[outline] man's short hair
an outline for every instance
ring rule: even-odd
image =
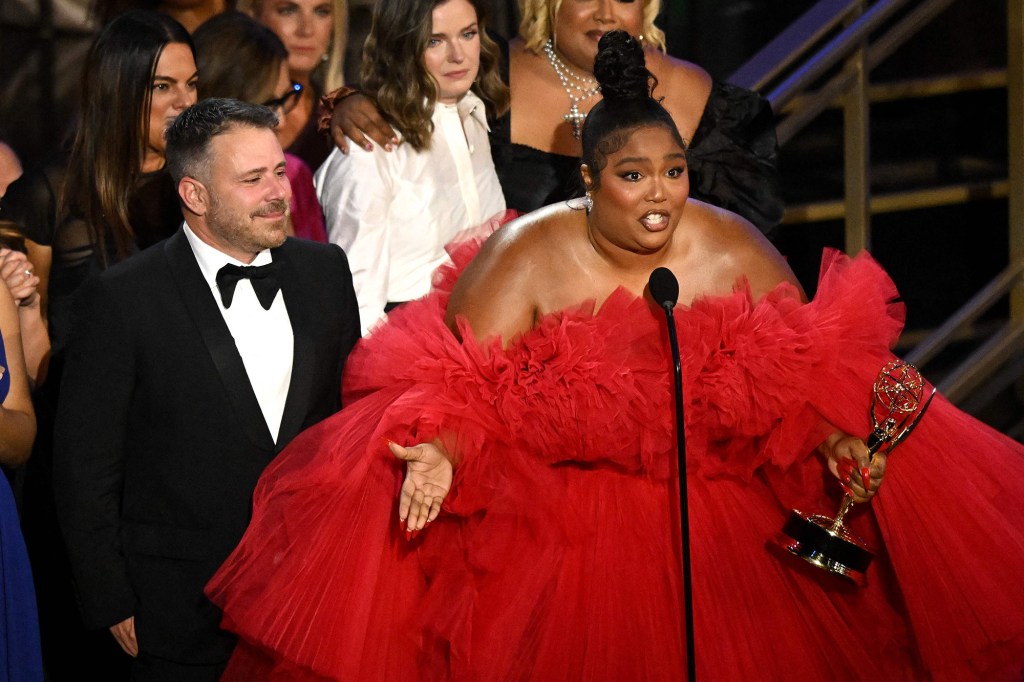
[[[176,184],[184,177],[195,177],[203,181],[208,180],[209,144],[213,138],[238,126],[273,130],[278,124],[279,120],[275,113],[267,107],[226,98],[207,98],[190,107],[178,115],[165,134],[166,145],[165,152],[167,169]]]

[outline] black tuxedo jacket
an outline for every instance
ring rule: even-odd
[[[76,305],[76,321],[68,342],[55,435],[54,475],[57,507],[87,625],[106,628],[134,615],[137,640],[142,651],[181,663],[220,663],[228,657],[234,641],[218,628],[220,613],[203,595],[203,586],[241,538],[249,520],[253,488],[266,465],[296,434],[339,409],[342,366],[359,333],[358,310],[347,261],[340,248],[292,239],[272,251],[294,335],[293,369],[278,440],[274,443],[232,337],[182,230],[174,236],[106,271],[84,287]]]

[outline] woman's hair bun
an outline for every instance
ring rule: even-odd
[[[646,69],[644,52],[639,41],[624,30],[614,30],[603,35],[599,43],[594,68],[594,74],[601,87],[602,97],[610,103],[616,101],[633,101],[650,96],[650,82],[651,75]]]

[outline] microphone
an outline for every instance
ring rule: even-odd
[[[648,290],[653,298],[665,312],[667,323],[675,380],[675,405],[677,444],[682,561],[683,595],[683,603],[685,626],[685,641],[688,678],[689,682],[695,682],[695,650],[693,626],[692,582],[690,568],[690,540],[686,475],[684,422],[683,415],[682,370],[673,311],[679,297],[679,286],[677,278],[668,268],[658,267],[651,273],[648,284]]]
[[[653,298],[661,307],[674,308],[678,300],[679,290],[679,286],[678,281],[672,271],[664,267],[658,267],[651,273],[648,286]]]

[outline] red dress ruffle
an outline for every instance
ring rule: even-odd
[[[256,491],[253,521],[244,539],[207,588],[209,596],[224,609],[224,625],[242,640],[224,679],[350,680],[679,680],[685,676],[671,366],[662,312],[620,289],[596,311],[590,303],[543,318],[537,327],[502,348],[497,341],[478,342],[464,325],[461,344],[442,323],[449,290],[470,252],[462,251],[436,281],[436,293],[398,309],[350,355],[345,378],[346,409],[299,436],[266,470]],[[744,286],[731,296],[702,299],[675,314],[683,355],[697,675],[713,680],[1018,679],[1024,669],[1024,596],[1018,575],[1024,556],[1024,449],[937,398],[916,432],[892,455],[884,488],[873,503],[853,513],[852,525],[880,551],[861,590],[770,549],[791,507],[832,511],[840,491],[812,449],[827,434],[826,420],[851,433],[867,435],[870,388],[903,324],[893,284],[873,260],[827,253],[816,300],[805,305],[787,284],[755,303]],[[405,468],[386,449],[385,437],[410,445],[440,436],[461,459],[442,516],[415,540],[406,541],[397,521],[397,496]]]

